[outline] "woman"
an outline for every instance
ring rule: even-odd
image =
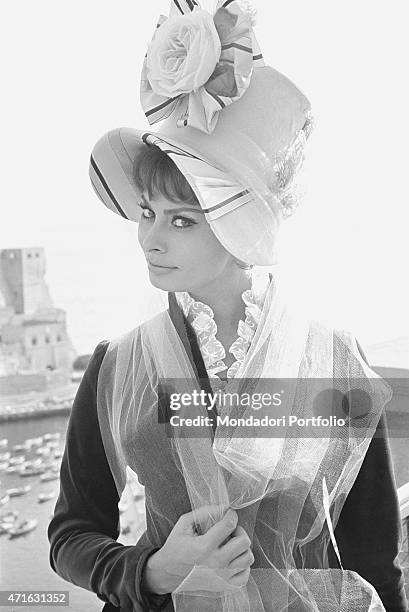
[[[67,580],[95,592],[106,603],[105,610],[252,610],[407,610],[401,571],[396,562],[400,527],[396,494],[382,411],[391,394],[384,384],[371,372],[352,335],[313,323],[303,309],[285,299],[278,277],[257,268],[275,263],[276,229],[293,206],[292,184],[310,128],[308,100],[289,80],[264,64],[247,15],[236,2],[219,2],[212,17],[193,2],[175,3],[168,20],[162,17],[145,60],[141,86],[142,102],[149,121],[163,120],[158,133],[122,129],[112,131],[97,143],[91,159],[91,181],[104,204],[122,216],[139,222],[139,241],[147,260],[152,284],[168,293],[169,308],[118,339],[98,344],[80,387],[71,414],[61,472],[61,491],[49,529],[52,568]],[[147,529],[135,546],[118,545],[118,502],[130,467],[145,487]],[[284,423],[275,434],[256,424],[246,430],[230,417],[254,424],[254,406],[240,402],[246,394],[253,399],[272,389],[279,392]],[[324,432],[300,425],[293,436],[285,417],[311,422],[318,414],[344,423]],[[193,51],[169,74],[158,59],[186,39]],[[197,56],[196,41],[210,65],[188,66]],[[238,398],[226,406],[222,392],[227,390]],[[204,401],[182,405],[182,398],[195,399],[199,390]],[[277,404],[259,413],[278,416]],[[187,420],[198,420],[194,431]]]

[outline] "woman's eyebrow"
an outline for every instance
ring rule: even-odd
[[[163,210],[163,214],[170,215],[182,212],[190,212],[195,213],[204,214],[202,208],[201,210],[200,205],[196,205],[198,206],[186,206],[173,209],[169,209]],[[150,203],[143,194],[142,194],[141,198],[144,204],[145,204],[150,207]]]
[[[199,206],[194,208],[192,207],[183,207],[172,209],[167,209],[162,212],[166,215],[170,215],[178,213],[183,212],[195,213],[204,214],[202,209]]]

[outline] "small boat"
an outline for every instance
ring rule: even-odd
[[[1,453],[0,456],[0,462],[6,461],[6,460],[10,459],[11,455],[11,452],[7,451],[9,452]]]
[[[9,460],[9,465],[19,465],[25,462],[25,455],[21,455],[16,457],[11,457]]]
[[[40,466],[32,466],[34,467],[29,467],[21,470],[19,473],[20,477],[27,477],[44,474],[45,470],[45,468]]]
[[[18,452],[23,452],[27,451],[27,447],[26,444],[17,444],[12,447],[13,452],[20,453]]]
[[[54,440],[58,440],[59,439],[61,434],[58,432],[54,433],[48,433],[44,434],[42,438],[43,438],[44,441]]]
[[[6,522],[4,523],[14,522],[17,518],[19,514],[19,512],[14,510],[15,511],[8,511],[0,515],[0,522]]]
[[[39,455],[46,456],[50,454],[51,453],[51,449],[45,446],[41,447],[36,450],[36,454]]]
[[[59,474],[54,472],[49,472],[51,471],[44,473],[40,476],[40,480],[44,482],[49,481],[55,480],[59,479]]]
[[[57,459],[62,457],[63,453],[63,451],[61,450],[55,450],[54,453],[54,458]]]
[[[22,467],[23,466],[17,465],[12,465],[8,467],[7,467],[5,471],[7,473],[15,473],[21,471]]]
[[[51,440],[46,442],[46,447],[51,449],[55,449],[58,448],[59,444],[59,441],[55,440]]]
[[[42,437],[37,437],[35,438],[31,438],[26,440],[26,443],[29,447],[34,446],[41,446],[43,442]]]
[[[41,503],[50,500],[54,498],[56,494],[54,491],[50,491],[52,492],[47,492],[39,493],[38,496],[38,502]]]
[[[10,497],[14,497],[23,495],[31,490],[31,486],[27,485],[26,486],[17,488],[12,488],[7,490],[6,492]]]
[[[14,523],[12,522],[0,522],[0,535],[6,534],[10,532],[9,531],[14,525]]]
[[[0,506],[5,505],[10,500],[10,496],[7,494],[0,497]]]
[[[37,527],[38,523],[37,519],[32,519],[21,522],[18,526],[14,526],[8,531],[10,539],[16,537],[27,534],[28,533]]]
[[[43,459],[39,458],[34,460],[29,460],[25,461],[23,465],[24,469],[28,468],[29,467],[35,467],[42,466],[42,460]]]

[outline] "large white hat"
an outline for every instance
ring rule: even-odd
[[[280,221],[292,211],[292,182],[303,157],[305,142],[311,127],[311,108],[308,99],[287,77],[265,64],[253,32],[248,12],[241,9],[239,0],[219,0],[213,16],[190,1],[179,1],[171,6],[169,17],[161,17],[145,58],[141,81],[141,102],[149,123],[161,122],[157,131],[117,128],[104,135],[96,144],[91,155],[90,176],[96,192],[107,207],[129,220],[139,221],[141,193],[134,176],[134,161],[141,148],[153,143],[166,152],[185,176],[196,196],[212,230],[223,246],[238,259],[254,265],[269,265],[275,262],[275,237]]]

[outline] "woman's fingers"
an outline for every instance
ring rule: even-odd
[[[250,574],[250,568],[247,569],[239,572],[235,574],[229,579],[229,583],[232,585],[237,586],[244,586],[248,581]]]
[[[222,559],[227,565],[237,557],[243,553],[250,549],[251,541],[245,530],[241,526],[237,526],[237,527],[232,534],[232,538],[228,540],[227,543],[222,546],[219,551]]]
[[[231,561],[227,567],[230,570],[245,570],[249,568],[254,562],[254,557],[253,553],[249,550],[248,550],[243,553]]]
[[[237,525],[238,517],[237,513],[233,510],[229,510],[221,520],[214,525],[203,535],[199,537],[201,544],[209,550],[216,550],[221,544],[231,533],[235,531]]]

